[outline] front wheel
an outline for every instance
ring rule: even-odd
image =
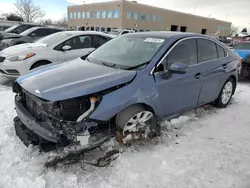
[[[231,99],[236,86],[235,81],[231,78],[229,78],[225,83],[222,88],[220,93],[216,101],[215,105],[220,108],[223,108],[227,106]]]
[[[160,129],[155,117],[154,113],[147,109],[142,105],[132,105],[124,110],[118,114],[116,120],[116,124],[119,134],[120,137],[122,137],[119,142],[127,143],[132,141],[135,140],[142,138],[146,139],[146,138],[155,136],[160,134]]]

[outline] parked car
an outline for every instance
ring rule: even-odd
[[[242,68],[240,76],[240,79],[245,79],[250,77],[250,41],[246,41],[244,42],[243,42],[234,46],[234,50],[242,59]]]
[[[239,44],[244,41],[250,41],[250,35],[244,34],[237,34],[236,36],[232,38],[231,45],[231,46],[235,46],[235,45]]]
[[[0,32],[0,43],[1,41],[1,40],[11,38],[14,36],[17,36],[14,34],[19,34],[33,27],[37,27],[41,25],[33,24],[28,24],[24,23],[26,24],[17,24],[5,30]]]
[[[108,34],[112,35],[116,37],[122,35],[130,33],[134,33],[136,31],[132,30],[120,29],[113,29],[112,31],[108,33]]]
[[[33,27],[23,32],[18,35],[14,35],[14,33],[10,38],[2,40],[0,44],[0,50],[2,50],[11,46],[17,45],[25,43],[30,43],[35,41],[41,38],[52,34],[58,32],[66,30],[64,29],[57,28],[51,27]]]
[[[38,67],[49,64],[54,63],[60,63],[66,61],[71,60],[80,56],[83,56],[88,54],[103,44],[112,39],[112,36],[100,32],[68,31],[63,31],[48,36],[43,38],[39,40],[34,43],[28,43],[10,47],[0,52],[0,72],[6,76],[11,77],[17,77],[23,75],[27,73],[31,70]]]
[[[33,71],[25,76],[19,77],[13,85],[13,91],[17,94],[15,98],[16,109],[18,116],[15,120],[15,126],[17,134],[27,144],[48,142],[55,143],[59,146],[64,146],[70,143],[77,143],[78,135],[90,132],[91,136],[99,132],[104,125],[115,126],[113,130],[121,134],[124,139],[133,133],[135,139],[159,134],[159,121],[165,117],[170,118],[186,110],[198,107],[208,103],[212,103],[221,108],[226,107],[235,91],[237,83],[239,70],[241,65],[239,56],[217,40],[204,35],[173,32],[144,32],[124,35],[111,40],[94,51],[86,58],[80,58],[67,62]]]

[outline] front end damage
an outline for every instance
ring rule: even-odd
[[[108,140],[114,137],[113,131],[109,126],[108,122],[97,122],[88,118],[99,104],[101,100],[101,95],[90,95],[67,100],[54,102],[47,101],[36,96],[23,89],[16,81],[13,85],[13,90],[16,94],[15,99],[15,108],[18,116],[14,120],[16,133],[26,146],[33,145],[38,145],[42,151],[49,151],[59,149],[61,148],[70,150],[76,154],[82,154],[83,151],[89,151],[98,147]]]

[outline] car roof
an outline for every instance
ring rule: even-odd
[[[62,32],[67,33],[75,35],[88,35],[86,34],[95,35],[100,35],[112,38],[114,38],[112,35],[108,34],[98,31],[64,31]]]
[[[174,36],[189,37],[191,36],[196,37],[201,37],[212,38],[212,37],[200,34],[184,32],[167,31],[150,31],[148,32],[137,32],[128,34],[126,35],[133,36],[151,37],[158,38],[162,38],[166,39]]]

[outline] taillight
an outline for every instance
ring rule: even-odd
[[[241,57],[239,61],[240,63],[242,66],[243,59]]]

